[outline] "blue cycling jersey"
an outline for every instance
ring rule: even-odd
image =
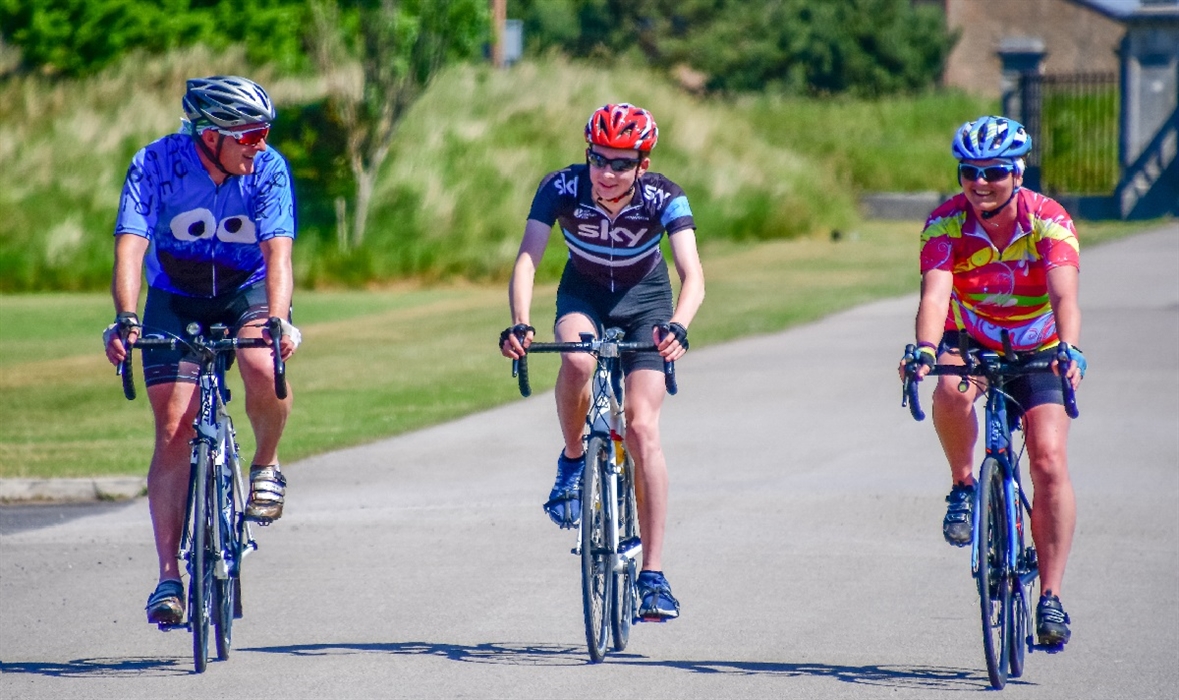
[[[146,261],[148,286],[184,296],[212,297],[234,292],[265,279],[266,265],[258,243],[279,236],[296,237],[295,199],[289,167],[283,157],[272,148],[258,153],[254,160],[255,171],[249,175],[229,177],[218,187],[200,161],[192,136],[174,133],[157,140],[140,150],[134,157],[126,175],[114,235],[135,234],[150,240]]]
[[[559,222],[570,254],[570,262],[582,274],[611,291],[634,287],[662,261],[659,243],[665,230],[670,235],[695,227],[688,200],[680,187],[659,173],[647,172],[638,178],[632,201],[614,217],[593,202],[588,165],[576,164],[547,175],[541,182],[535,195],[528,218],[550,226]]]

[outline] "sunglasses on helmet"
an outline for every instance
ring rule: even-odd
[[[964,163],[960,163],[958,167],[958,172],[960,180],[970,182],[977,181],[980,176],[988,183],[992,183],[1001,181],[1005,179],[1016,170],[1015,166],[1010,164],[1001,164],[982,167]]]
[[[270,130],[270,124],[264,124],[243,130],[235,131],[231,130],[215,129],[220,134],[232,138],[239,144],[245,146],[255,146],[267,138]]]
[[[625,172],[637,168],[641,162],[641,158],[608,158],[596,152],[591,149],[587,149],[586,154],[588,162],[593,166],[599,168],[609,167],[616,172]]]

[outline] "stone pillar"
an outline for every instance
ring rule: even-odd
[[[1024,176],[1024,186],[1037,191],[1041,189],[1040,147],[1039,138],[1040,92],[1038,82],[1034,84],[1035,89],[1029,89],[1029,81],[1024,80],[1025,76],[1039,76],[1043,74],[1043,64],[1046,54],[1044,41],[1038,37],[1004,37],[997,52],[1001,62],[1001,73],[1000,84],[1003,115],[1016,120],[1024,125],[1032,139],[1033,150],[1026,159],[1027,167]]]
[[[1025,114],[1020,97],[1020,77],[1026,73],[1043,74],[1043,62],[1046,54],[1044,41],[1038,37],[1005,37],[1001,41],[997,52],[1001,63],[1000,93],[1003,115],[1023,122]]]
[[[1164,17],[1161,13],[1132,17],[1127,24],[1127,32],[1122,44],[1120,158],[1123,174],[1116,194],[1122,218],[1146,218],[1179,212],[1179,69],[1179,6],[1171,4],[1176,9]]]

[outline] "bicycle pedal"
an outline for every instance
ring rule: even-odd
[[[190,631],[191,627],[190,623],[178,623],[174,624],[164,623],[158,623],[157,626],[160,631],[167,632],[175,630],[181,630]]]
[[[580,556],[581,552],[581,550],[580,546],[579,546],[572,548],[570,551],[571,554],[576,556]]]
[[[1048,645],[1034,644],[1030,645],[1030,651],[1041,651],[1050,654],[1054,654],[1062,652],[1065,650],[1065,643],[1059,643],[1054,645]]]

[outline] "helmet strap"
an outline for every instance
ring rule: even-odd
[[[194,132],[193,137],[197,146],[204,154],[222,173],[228,177],[232,177],[232,174],[220,163],[220,157],[222,150],[225,136],[219,132],[216,152],[211,151],[201,138],[201,134]]]
[[[1014,199],[1020,189],[1020,186],[1015,186],[1010,196],[1001,206],[989,211],[985,211],[980,213],[982,219],[989,220],[1001,213]]]
[[[597,201],[600,202],[616,203],[631,195],[635,192],[635,185],[633,182],[631,186],[627,191],[615,198],[606,198],[599,196],[596,197]]]

